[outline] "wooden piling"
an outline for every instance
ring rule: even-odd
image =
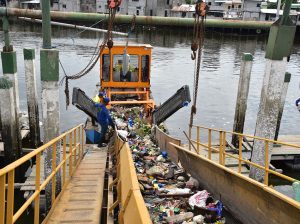
[[[241,64],[239,81],[237,97],[235,115],[233,129],[234,132],[243,133],[244,127],[245,118],[247,106],[247,101],[249,90],[251,73],[253,61],[253,56],[249,53],[244,53],[243,55]],[[239,143],[239,139],[237,135],[233,135],[232,138],[232,144],[236,147],[238,147]]]
[[[40,145],[41,141],[40,137],[39,116],[38,102],[37,95],[36,77],[35,62],[35,50],[33,49],[23,49],[24,56],[25,70],[25,74],[26,92],[27,96],[28,112],[29,117],[30,135],[30,139],[32,146],[32,147],[36,148]]]
[[[1,133],[4,144],[4,151],[5,161],[6,165],[16,160],[20,157],[21,150],[21,146],[20,141],[17,141],[18,137],[18,129],[16,119],[16,111],[14,93],[13,83],[7,78],[3,77],[4,78],[0,78],[0,106],[1,120],[2,128]]]
[[[288,88],[289,83],[291,78],[291,74],[287,72],[285,74],[284,83],[282,88],[282,92],[281,101],[280,103],[278,116],[276,129],[275,133],[275,137],[274,140],[278,140],[278,138],[281,122],[285,102]]]

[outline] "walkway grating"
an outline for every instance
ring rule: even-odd
[[[103,148],[91,148],[85,156],[76,171],[73,177],[57,204],[47,223],[51,224],[66,223],[100,223],[103,189],[107,155],[107,149]]]

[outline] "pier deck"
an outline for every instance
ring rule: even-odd
[[[93,148],[89,150],[76,170],[74,175],[49,217],[46,223],[52,224],[61,223],[100,223],[103,190],[104,186],[104,178],[106,166],[107,154],[107,148]]]

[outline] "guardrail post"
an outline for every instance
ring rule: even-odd
[[[219,164],[222,164],[223,159],[222,158],[223,153],[222,152],[222,146],[223,142],[222,138],[223,136],[222,131],[219,131]]]
[[[236,102],[235,115],[233,128],[233,132],[242,133],[243,133],[244,127],[245,118],[247,107],[247,100],[249,91],[251,72],[252,67],[253,57],[250,53],[244,53],[242,59],[240,71],[240,75],[239,80],[237,98]],[[238,135],[234,134],[232,136],[232,143],[236,148],[238,145]]]
[[[72,163],[73,159],[72,161],[73,152],[72,154],[73,148],[73,141],[72,143],[73,137],[73,132],[70,132],[69,137],[70,141],[69,139],[69,151],[70,155],[69,160],[69,179],[71,178],[72,174],[72,170],[73,162]]]
[[[238,147],[239,153],[239,161],[238,172],[241,173],[241,169],[242,165],[241,167],[242,152],[242,148],[243,136],[242,135],[238,135],[239,143],[239,149]]]
[[[208,159],[212,160],[211,159],[212,148],[211,150],[212,143],[211,141],[212,137],[212,130],[210,129],[208,129]]]
[[[75,146],[74,151],[74,156],[73,154],[74,158],[74,166],[76,167],[77,164],[76,163],[77,149],[77,131],[75,128],[74,133],[74,148]]]
[[[4,224],[5,216],[5,186],[6,180],[6,176],[5,174],[1,176],[0,177],[0,224]]]
[[[197,130],[196,128],[197,132],[197,153],[200,154],[199,147],[200,149],[199,145],[200,141],[200,127],[197,126]]]
[[[14,186],[15,174],[15,170],[10,170],[12,171],[8,172],[8,184],[7,197],[6,220],[6,224],[13,224],[14,206]]]
[[[41,141],[40,136],[39,115],[38,104],[36,80],[35,59],[35,50],[33,49],[23,49],[24,58],[25,70],[25,80],[27,97],[28,111],[29,121],[30,133],[30,137],[31,143],[34,148],[36,148],[40,145]]]
[[[222,143],[222,165],[225,165],[226,157],[226,153],[225,155],[226,151],[226,133],[224,130],[223,134]]]
[[[192,140],[191,136],[192,134],[192,127],[193,126],[189,125],[189,139]],[[189,141],[189,149],[191,152],[191,141]]]
[[[55,174],[52,179],[52,187],[51,192],[52,190],[51,197],[52,195],[51,200],[52,206],[54,202],[56,197],[56,153],[57,149],[56,147],[56,143],[54,143],[52,147],[52,172],[55,172]]]
[[[83,159],[84,151],[84,128],[85,127],[81,126],[81,131],[82,129],[81,134],[81,141],[82,139],[81,144],[81,149],[82,147],[81,154],[82,152],[81,156]]]
[[[269,171],[268,173],[269,167],[269,143],[266,139],[265,144],[265,171],[264,182],[268,187],[268,177]]]
[[[63,186],[65,185],[66,181],[66,162],[67,164],[66,157],[66,136],[64,136],[63,139],[63,161],[64,159],[63,170],[62,185]]]
[[[36,156],[36,172],[35,187],[35,191],[40,191],[40,182],[41,164],[41,153],[38,153]],[[35,197],[34,204],[34,224],[39,224],[40,208],[40,192],[36,198]]]

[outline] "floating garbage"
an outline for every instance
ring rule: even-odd
[[[215,201],[210,195],[208,191],[199,189],[199,182],[187,173],[178,165],[170,160],[167,151],[159,148],[155,143],[151,137],[151,127],[143,116],[143,107],[134,107],[130,108],[124,107],[114,107],[111,113],[115,120],[120,135],[127,140],[131,150],[133,159],[135,166],[140,189],[152,220],[154,224],[162,223],[198,224],[211,223],[220,224],[225,223],[225,219],[222,215],[222,210],[223,206],[221,201]],[[166,131],[165,126],[159,125],[162,130]]]

